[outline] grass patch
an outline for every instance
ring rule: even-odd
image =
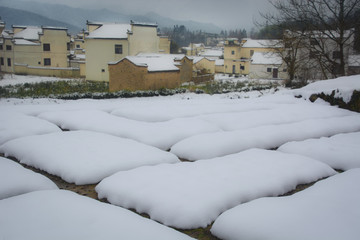
[[[240,92],[259,91],[273,88],[277,88],[280,84],[271,82],[265,83],[243,81],[239,82],[225,81],[213,81],[197,85],[191,84],[175,89],[167,89],[163,88],[158,90],[134,91],[123,90],[116,92],[109,92],[109,82],[95,82],[80,80],[72,80],[70,81],[53,81],[34,83],[27,83],[15,85],[0,86],[0,98],[48,98],[70,100],[74,100],[86,98],[95,99],[125,98],[138,97],[166,96],[190,92],[201,94],[218,94],[234,92]]]

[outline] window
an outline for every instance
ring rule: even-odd
[[[7,64],[10,68],[11,66],[11,58],[7,58]]]
[[[252,57],[254,53],[254,50],[250,50],[250,56]]]
[[[44,61],[44,66],[51,66],[51,59],[49,58],[45,58]]]
[[[122,45],[115,45],[115,54],[122,54],[123,52]]]
[[[70,51],[71,47],[70,43],[67,43],[67,51]]]
[[[272,68],[267,68],[267,72],[272,72]]]
[[[243,70],[245,70],[245,66],[241,65],[240,64],[240,69]]]
[[[10,45],[6,45],[6,49],[7,51],[11,51],[12,50],[12,46]]]
[[[0,63],[3,67],[4,63],[4,58],[2,56],[0,59],[0,60],[1,63]]]
[[[43,46],[43,51],[50,51],[50,44],[46,43],[44,43]]]
[[[3,50],[3,45],[0,45],[0,50]]]
[[[285,68],[284,67],[283,72],[287,72],[287,69]]]
[[[78,45],[77,43],[76,48],[79,49],[80,47],[79,43]]]
[[[340,51],[333,51],[332,56],[333,54],[333,59],[340,59],[341,58],[340,54],[341,56]]]
[[[234,55],[235,55],[235,51],[232,51],[231,54]]]

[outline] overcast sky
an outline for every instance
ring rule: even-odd
[[[259,12],[271,11],[271,6],[268,2],[268,0],[32,0],[32,1],[64,4],[75,7],[98,8],[106,8],[127,13],[136,14],[143,14],[149,12],[154,12],[164,16],[182,20],[192,20],[202,22],[213,23],[224,29],[246,28],[248,29],[252,25],[254,19],[260,20]]]

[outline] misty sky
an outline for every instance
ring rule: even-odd
[[[45,2],[52,3],[65,4],[74,7],[97,8],[107,8],[111,10],[134,14],[143,14],[149,12],[154,12],[164,16],[182,20],[191,20],[203,22],[213,23],[224,29],[249,28],[253,25],[253,19],[261,20],[258,13],[263,12],[271,11],[272,7],[268,2],[268,0],[25,0],[28,1]]]

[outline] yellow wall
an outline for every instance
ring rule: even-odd
[[[206,58],[204,58],[197,62],[195,65],[194,63],[196,70],[200,70],[200,71],[204,70],[209,74],[214,74],[215,72],[215,60],[210,60]]]
[[[127,59],[124,59],[116,64],[109,64],[109,87],[110,91],[128,90],[132,91],[139,90],[155,90],[163,88],[175,88],[180,86],[180,71],[158,72],[148,72],[147,67],[142,66],[138,66],[134,64]]]
[[[67,43],[70,43],[70,36],[68,36],[67,31],[61,30],[56,30],[43,28],[43,35],[40,35],[40,41],[42,45],[46,43],[50,43],[50,51],[43,51],[43,59],[48,58],[52,59],[51,60],[51,66],[46,66],[49,67],[59,67],[61,68],[68,67],[68,60],[67,56],[69,51],[67,49]],[[44,65],[44,61],[42,64]]]
[[[45,76],[49,76],[67,78],[79,78],[80,76],[80,70],[78,69],[64,68],[52,68],[38,67],[34,67],[23,65],[16,65],[15,68],[15,74],[28,75]]]
[[[14,62],[17,64],[26,64],[30,66],[43,66],[42,47],[40,44],[38,45],[14,45],[14,57],[15,55]]]
[[[86,39],[85,43],[86,53],[85,51],[86,59],[86,79],[93,81],[109,81],[108,62],[116,62],[129,55],[128,40],[120,40],[98,39]],[[115,54],[115,45],[122,45],[123,54]]]
[[[155,27],[143,26],[132,25],[132,34],[129,34],[129,38],[128,36],[130,46],[130,50],[129,54],[130,56],[134,56],[140,53],[159,53],[160,39],[157,35],[157,28]]]
[[[14,50],[14,45],[11,40],[12,39],[4,39],[3,44],[3,50],[0,50],[0,57],[3,58],[4,63],[5,64],[0,66],[1,70],[1,71],[11,73],[15,72],[14,71],[14,53],[13,48]],[[12,50],[10,51],[6,50],[6,45],[7,45],[11,46]],[[8,62],[7,59],[9,58],[11,62],[11,66],[8,66]]]
[[[160,37],[159,42],[159,52],[162,53],[166,54],[170,54],[170,43],[171,41],[167,38],[169,37]]]

